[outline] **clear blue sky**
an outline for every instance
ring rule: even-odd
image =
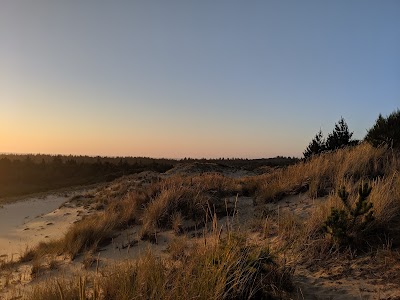
[[[400,106],[400,1],[337,0],[333,1],[163,1],[27,1],[1,0],[0,5],[0,152],[151,156],[156,157],[267,157],[279,155],[299,156],[319,129],[328,134],[340,117],[344,117],[356,138],[362,138],[380,113],[387,115]]]

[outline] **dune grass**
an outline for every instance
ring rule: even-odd
[[[306,259],[327,259],[333,253],[351,251],[360,251],[364,253],[382,246],[390,239],[394,246],[400,246],[399,234],[400,230],[400,166],[399,153],[386,148],[374,148],[366,143],[353,148],[342,149],[331,153],[324,154],[285,169],[279,170],[274,174],[268,175],[258,191],[258,201],[266,201],[271,194],[288,193],[298,185],[308,182],[308,194],[315,197],[327,194],[328,199],[322,206],[316,207],[310,217],[305,220],[298,220],[298,217],[293,215],[281,216],[280,221],[287,226],[280,225],[281,242]],[[358,194],[359,185],[366,182],[370,183],[372,190],[368,200],[372,205],[374,219],[366,228],[354,227],[357,232],[349,232],[355,239],[352,244],[339,247],[330,235],[324,232],[323,225],[331,213],[332,207],[341,210],[345,208],[337,193],[344,186],[349,193],[349,204],[354,207]],[[278,189],[276,184],[268,185],[270,180],[274,180],[279,183]]]
[[[33,300],[40,299],[84,299],[82,295],[90,299],[116,299],[120,300],[137,299],[269,299],[273,297],[282,297],[293,289],[291,279],[292,269],[277,263],[275,258],[267,248],[250,246],[243,235],[233,232],[220,241],[215,234],[206,244],[186,244],[188,240],[179,240],[180,246],[190,247],[190,255],[174,256],[162,259],[149,252],[135,261],[124,262],[101,271],[100,275],[92,275],[88,277],[78,276],[72,279],[51,279],[34,287],[30,292],[25,295],[25,299]]]
[[[182,225],[184,220],[192,220],[200,227],[204,225],[205,213],[210,206],[220,215],[226,214],[225,201],[220,201],[223,196],[234,195],[240,190],[240,186],[233,180],[217,174],[207,174],[209,175],[191,177],[187,176],[175,176],[161,180],[156,180],[148,185],[135,186],[133,190],[125,183],[118,181],[116,185],[103,190],[103,194],[108,194],[107,200],[102,196],[90,201],[97,201],[104,205],[104,209],[91,216],[86,217],[71,226],[67,233],[61,239],[39,244],[36,248],[27,250],[21,258],[21,262],[33,260],[49,254],[56,255],[66,254],[73,259],[78,255],[86,251],[93,251],[110,242],[115,232],[129,227],[133,225],[142,225],[141,238],[152,240],[158,230],[172,229],[178,234],[184,233]]]

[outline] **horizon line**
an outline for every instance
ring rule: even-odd
[[[282,158],[301,159],[300,157],[294,156],[290,156],[278,155],[271,157],[260,157],[256,158],[242,157],[226,157],[222,156],[218,157],[194,157],[186,156],[178,158],[158,157],[143,156],[121,155],[102,155],[80,154],[63,154],[59,153],[55,154],[47,153],[38,153],[24,152],[26,153],[18,152],[0,152],[0,155],[7,155],[24,156],[22,155],[30,156],[28,155],[37,156],[41,155],[46,156],[62,156],[66,157],[70,156],[74,157],[105,158],[137,158],[156,159],[163,160],[161,159],[170,160],[174,160],[178,161],[187,159],[194,160],[236,160],[234,159],[241,160],[262,160],[278,158]]]

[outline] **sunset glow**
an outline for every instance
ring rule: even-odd
[[[398,16],[400,5],[399,1],[336,1],[328,3],[308,0],[304,3],[272,1],[250,3],[202,1],[175,1],[99,3],[93,1],[52,3],[45,1],[3,1],[0,10],[0,139],[0,152],[23,153],[78,154],[117,156],[184,157],[243,157],[300,156],[306,145],[319,129],[329,131],[342,115],[357,138],[361,140],[379,113],[387,114],[400,106],[400,20]]]

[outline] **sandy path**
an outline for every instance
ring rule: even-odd
[[[25,251],[27,247],[31,247],[47,239],[56,238],[61,236],[71,224],[79,218],[79,208],[75,207],[65,207],[59,208],[62,204],[69,200],[70,196],[60,195],[49,195],[41,198],[36,197],[30,198],[23,201],[3,205],[0,209],[0,257],[4,260],[8,260],[12,257],[15,258]]]

